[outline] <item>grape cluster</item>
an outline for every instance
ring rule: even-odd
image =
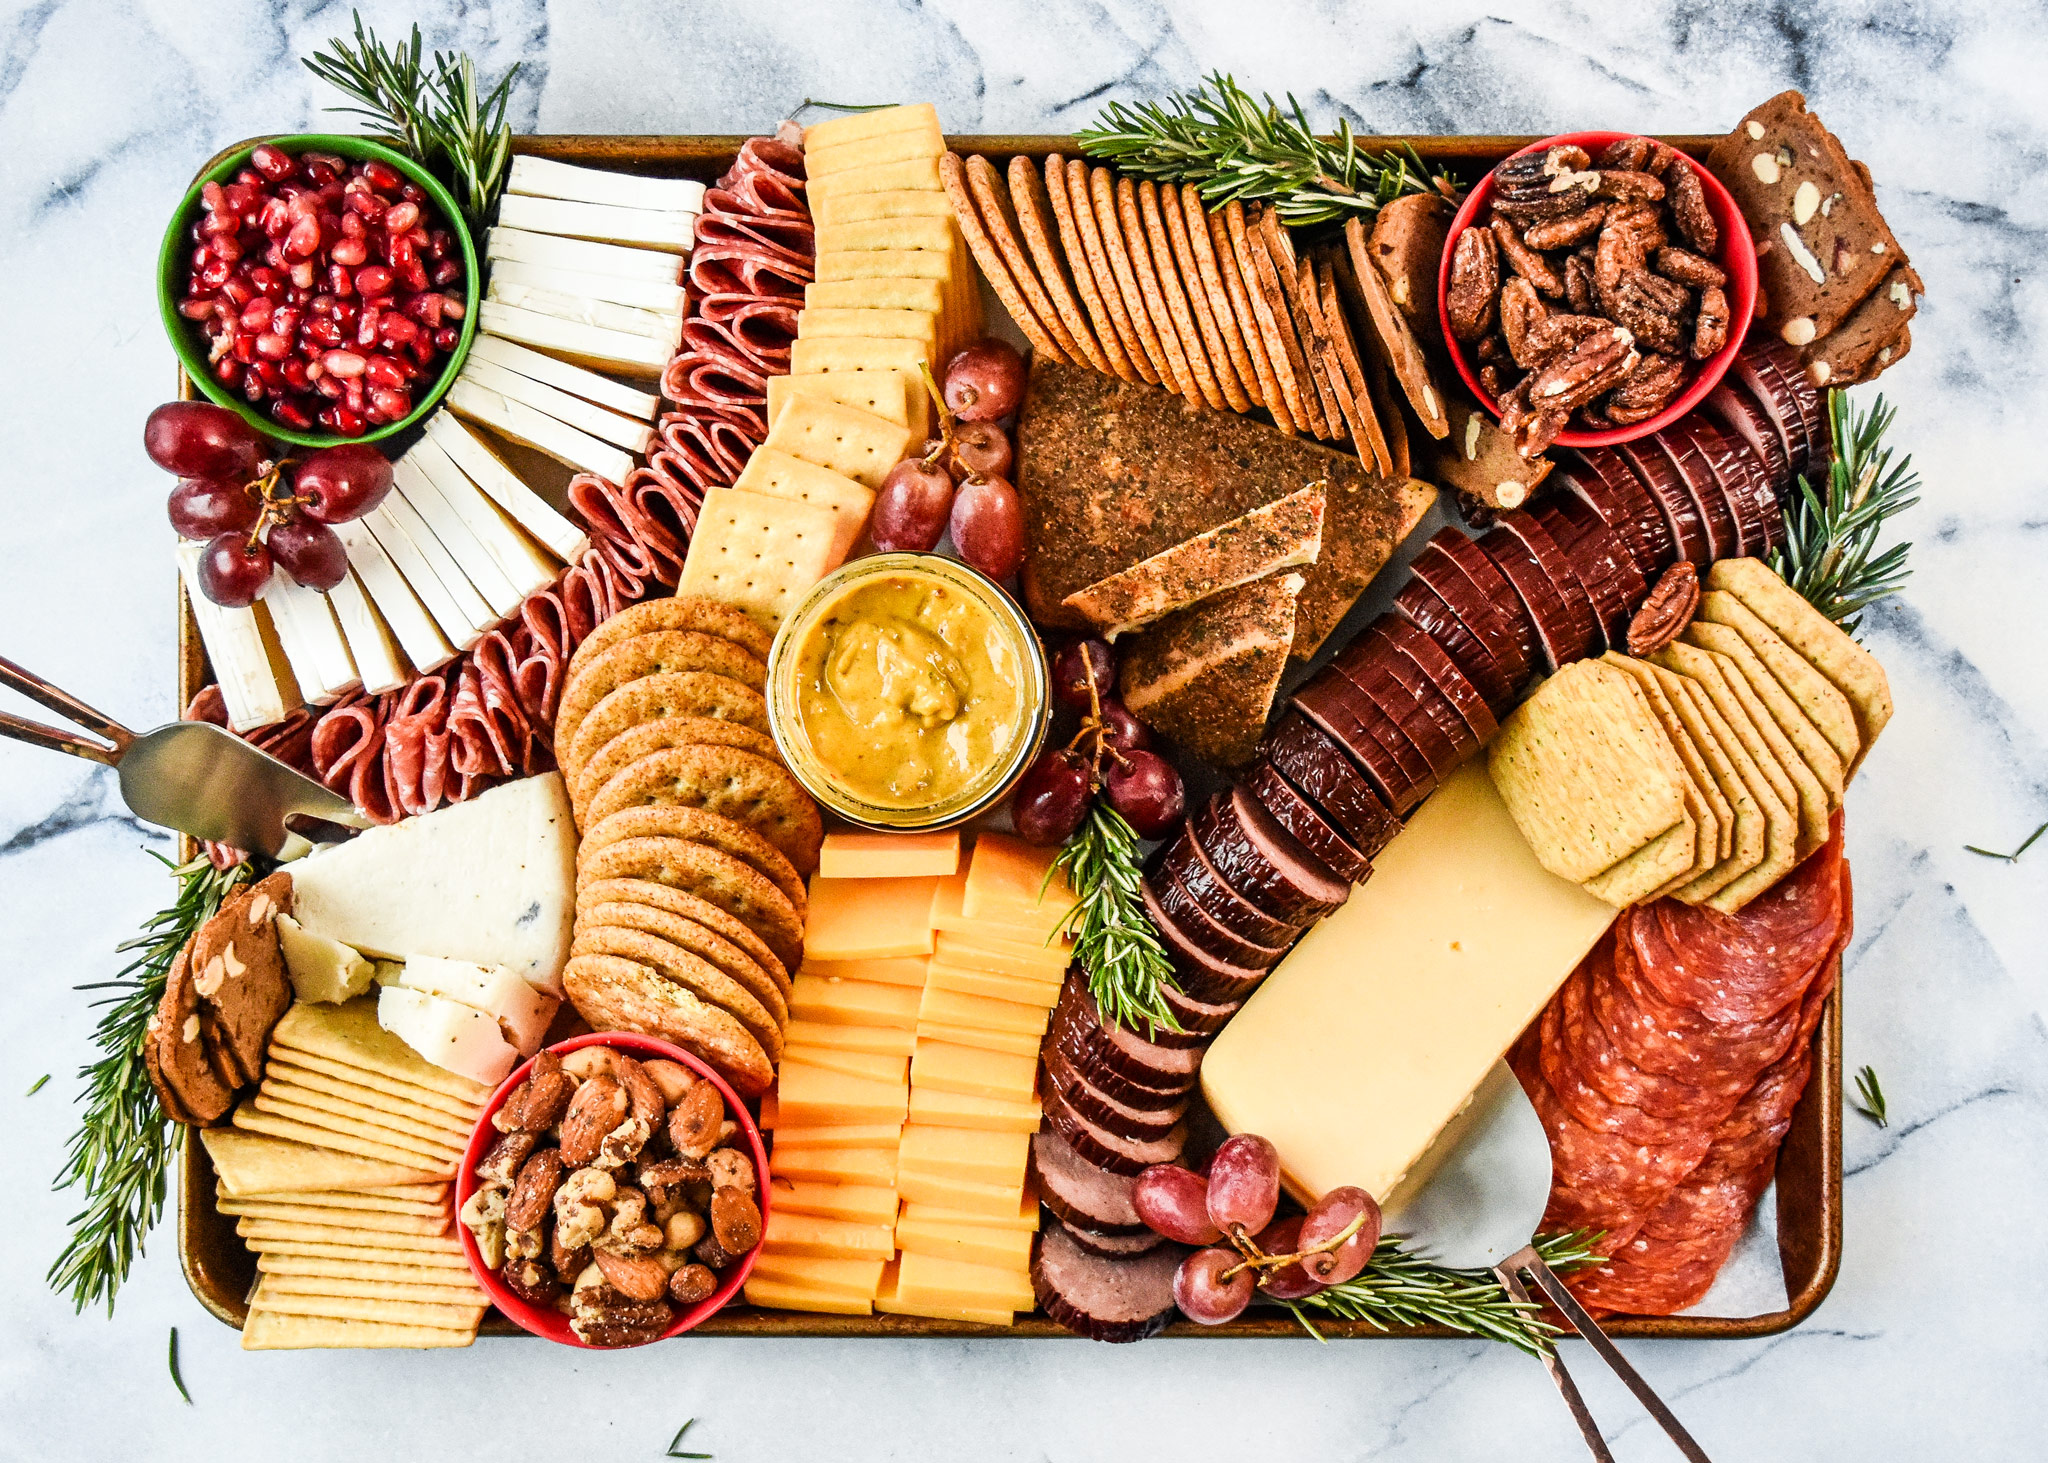
[[[1090,638],[1072,642],[1054,657],[1051,689],[1056,700],[1080,714],[1080,729],[1066,745],[1044,752],[1019,781],[1013,803],[1013,820],[1018,835],[1035,844],[1050,846],[1064,842],[1080,825],[1099,792],[1142,838],[1161,838],[1179,822],[1185,811],[1185,791],[1179,774],[1165,758],[1151,749],[1151,733],[1114,694],[1116,664],[1113,649],[1102,640]]]
[[[304,586],[324,592],[337,586],[349,570],[346,548],[330,525],[356,519],[376,508],[392,488],[392,465],[371,445],[352,443],[321,449],[297,459],[275,457],[270,444],[238,414],[211,403],[178,400],[156,407],[145,424],[144,449],[155,464],[180,478],[169,497],[169,520],[181,537],[205,543],[199,562],[200,589],[215,604],[246,607],[261,597],[276,568]]]
[[[1135,1181],[1132,1197],[1139,1218],[1155,1232],[1183,1244],[1202,1246],[1183,1261],[1173,1283],[1176,1306],[1190,1319],[1203,1325],[1219,1325],[1239,1316],[1259,1290],[1276,1300],[1297,1300],[1356,1277],[1370,1260],[1381,1234],[1381,1213],[1370,1192],[1349,1185],[1329,1191],[1304,1213],[1275,1219],[1280,1199],[1280,1165],[1274,1145],[1258,1135],[1240,1134],[1225,1140],[1202,1173],[1166,1163],[1148,1168]]]
[[[942,385],[925,376],[939,411],[941,434],[895,465],[884,480],[872,510],[871,534],[878,547],[887,551],[930,552],[950,529],[956,553],[965,563],[1000,582],[1015,576],[1025,556],[1022,500],[1008,479],[1014,456],[1012,441],[1000,422],[1014,416],[1022,400],[1026,371],[1020,354],[1004,341],[987,337],[963,349],[946,364]]]

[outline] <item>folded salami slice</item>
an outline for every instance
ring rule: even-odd
[[[1340,672],[1328,667],[1297,689],[1290,704],[1312,720],[1353,758],[1394,813],[1404,815],[1424,798],[1431,780],[1426,758],[1386,716],[1365,691]]]
[[[1498,729],[1497,720],[1478,689],[1438,643],[1407,620],[1388,613],[1374,623],[1378,632],[1388,638],[1444,696],[1471,735],[1471,751],[1488,741]]]
[[[1667,520],[1625,462],[1611,449],[1590,447],[1566,456],[1555,470],[1558,482],[1584,501],[1621,540],[1645,580],[1652,583],[1678,556]]]
[[[1647,593],[1647,585],[1618,535],[1608,528],[1586,502],[1571,493],[1559,494],[1528,512],[1560,547],[1592,606],[1599,639],[1609,649],[1624,650],[1627,624]]]
[[[1440,553],[1434,563],[1425,565],[1425,560],[1436,551],[1426,547],[1413,563],[1415,575],[1394,598],[1394,609],[1445,651],[1481,692],[1495,716],[1512,704],[1516,686],[1498,660],[1451,607],[1427,575],[1433,572],[1446,577],[1457,571]]]
[[[1215,795],[1189,822],[1197,843],[1226,884],[1255,906],[1297,930],[1331,912],[1346,900],[1351,889],[1270,817],[1264,808],[1240,789]]]
[[[1121,1343],[1143,1340],[1163,1328],[1174,1313],[1173,1280],[1187,1247],[1167,1243],[1135,1259],[1116,1259],[1088,1253],[1064,1227],[1052,1226],[1041,1232],[1033,1258],[1032,1274],[1035,1295],[1040,1307],[1060,1325],[1095,1340]]]
[[[1216,922],[1246,942],[1267,949],[1279,950],[1291,942],[1298,927],[1259,908],[1235,890],[1219,871],[1195,837],[1191,826],[1184,825],[1161,856],[1161,866],[1179,880],[1197,905]]]
[[[1371,862],[1269,761],[1261,759],[1247,773],[1240,784],[1262,803],[1278,822],[1334,872],[1356,885],[1370,876]]]
[[[1340,746],[1304,715],[1291,711],[1282,715],[1264,740],[1263,753],[1368,859],[1376,857],[1401,826],[1399,820]]]
[[[1454,526],[1448,526],[1432,538],[1431,545],[1452,561],[1471,587],[1461,592],[1454,583],[1436,585],[1448,604],[1486,644],[1507,671],[1515,691],[1539,666],[1540,654],[1535,625],[1515,589],[1478,543]]]
[[[1159,907],[1163,917],[1179,935],[1200,950],[1238,968],[1264,971],[1279,960],[1283,950],[1256,945],[1234,934],[1202,910],[1178,878],[1161,864],[1146,875],[1145,883]]]
[[[1701,444],[1690,423],[1682,420],[1646,439],[1661,450],[1699,505],[1712,559],[1740,556],[1741,542],[1731,502],[1701,448]]]
[[[1133,1177],[1106,1171],[1084,1160],[1056,1133],[1043,1129],[1031,1137],[1030,1166],[1041,1201],[1059,1219],[1098,1234],[1137,1235],[1148,1231],[1132,1203]]]

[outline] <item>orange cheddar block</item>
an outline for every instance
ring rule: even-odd
[[[770,1175],[817,1182],[835,1182],[873,1186],[886,1186],[896,1183],[898,1174],[898,1154],[895,1146],[868,1148],[804,1148],[778,1141],[769,1156]]]
[[[907,1115],[907,1090],[902,1083],[879,1082],[785,1060],[781,1070],[778,1087],[778,1119],[782,1125],[823,1126],[900,1123]]]
[[[795,1060],[812,1066],[878,1081],[901,1083],[907,1079],[907,1060],[899,1055],[853,1052],[838,1048],[787,1045],[785,1049],[785,1060]]]
[[[1006,1186],[1021,1181],[1027,1163],[1030,1135],[914,1124],[904,1127],[898,1149],[899,1172],[916,1172]]]
[[[776,1094],[772,1087],[759,1098],[759,1116],[756,1124],[764,1132],[771,1131],[775,1128],[778,1118]]]
[[[913,1030],[833,1024],[810,1020],[792,1020],[785,1029],[785,1048],[827,1049],[908,1057],[914,1052],[915,1038]]]
[[[826,1292],[779,1280],[763,1274],[758,1264],[744,1286],[747,1301],[753,1305],[768,1308],[853,1315],[870,1315],[874,1312],[871,1299]]]
[[[891,1148],[900,1141],[901,1127],[895,1123],[805,1127],[785,1127],[776,1133],[776,1144],[802,1148]]]
[[[913,1085],[910,1096],[909,1119],[911,1123],[932,1126],[946,1126],[984,1131],[1034,1133],[1040,1125],[1043,1110],[1036,1100],[1014,1100],[982,1097]]]
[[[1007,1220],[1016,1216],[1022,1202],[1022,1182],[1006,1185],[990,1184],[920,1173],[900,1176],[897,1191],[907,1203],[980,1214],[994,1219]]]
[[[1040,1006],[928,987],[923,993],[918,1015],[919,1025],[947,1025],[1041,1037],[1049,1024],[1049,1006]]]
[[[876,1312],[907,1315],[996,1326],[1014,1325],[1014,1313],[1007,1309],[978,1307],[957,1307],[903,1300],[897,1295],[898,1267],[893,1261],[885,1273],[874,1303]]]
[[[1028,920],[1020,913],[1004,918],[988,916],[970,918],[964,910],[968,874],[962,873],[952,878],[937,881],[929,920],[934,932],[952,934],[975,944],[1020,947],[1026,949],[1043,949],[1056,937],[1061,921],[1062,906],[1045,914],[1034,909],[1033,914],[1041,917]]]
[[[975,1224],[955,1224],[905,1217],[896,1222],[894,1243],[906,1253],[915,1253],[1014,1270],[1028,1268],[1033,1240],[1030,1231]]]
[[[813,876],[804,938],[807,958],[822,961],[844,961],[924,956],[932,952],[932,934],[929,919],[936,878],[829,878]]]
[[[962,849],[958,830],[938,833],[879,833],[836,831],[827,834],[820,849],[818,875],[832,879],[946,877],[957,873]]]
[[[1015,1054],[964,1047],[950,1042],[920,1039],[912,1061],[911,1078],[913,1085],[968,1095],[1020,1101],[1030,1100],[1034,1092],[1037,1054]],[[786,1065],[783,1102],[786,1110],[788,1085]]]
[[[824,980],[801,973],[793,982],[787,1003],[793,1019],[847,1025],[913,1029],[922,993],[918,988],[848,980]]]
[[[1023,977],[943,964],[935,958],[931,965],[925,992],[940,991],[1004,1001],[1032,1007],[1048,1009],[1057,1002],[1063,983],[1057,978]]]
[[[988,971],[1024,978],[1050,979],[1056,982],[1064,976],[1072,961],[1071,945],[1065,938],[1046,945],[1002,940],[939,930],[935,935],[934,962],[943,962],[953,967]]]
[[[766,1222],[765,1241],[768,1247],[784,1255],[807,1258],[888,1261],[896,1251],[891,1225],[857,1223],[772,1209]]]
[[[1011,1213],[994,1215],[942,1207],[926,1203],[906,1203],[902,1205],[900,1218],[958,1226],[970,1225],[1031,1232],[1040,1228],[1041,1210],[1037,1193],[1027,1184],[1021,1203]]]
[[[990,1309],[1006,1307],[1016,1310],[1033,1310],[1036,1302],[1027,1268],[979,1264],[906,1251],[898,1260],[896,1300],[904,1302]]]
[[[782,1211],[869,1224],[891,1224],[898,1211],[899,1198],[892,1186],[836,1184],[771,1176],[769,1206],[771,1215]]]
[[[921,987],[925,984],[927,959],[921,956],[835,962],[806,958],[798,973],[826,979],[848,979],[882,984]]]
[[[751,1296],[752,1282],[764,1277],[809,1291],[868,1300],[876,1294],[887,1262],[880,1260],[835,1260],[789,1254],[765,1245],[758,1256],[747,1287]]]
[[[966,879],[961,913],[969,920],[1051,929],[1059,925],[1075,901],[1074,893],[1063,873],[1046,880],[1058,850],[1033,846],[1014,836],[986,832],[977,838]]]
[[[1027,1033],[997,1032],[979,1028],[920,1022],[916,1033],[920,1041],[928,1039],[976,1049],[1026,1057],[1035,1057],[1041,1044],[1041,1037]]]

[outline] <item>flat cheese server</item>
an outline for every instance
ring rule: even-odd
[[[295,836],[286,819],[303,816],[357,828],[371,826],[349,801],[221,727],[202,722],[176,722],[139,735],[11,661],[0,656],[0,683],[57,712],[104,742],[0,712],[0,735],[115,767],[124,801],[138,818],[200,838],[275,858]]]
[[[1530,1242],[1547,1204],[1552,1175],[1549,1142],[1542,1123],[1507,1062],[1497,1061],[1464,1110],[1451,1120],[1429,1151],[1388,1198],[1383,1222],[1438,1262],[1454,1268],[1491,1269],[1516,1302],[1532,1303],[1523,1277],[1527,1275],[1645,1407],[1689,1461],[1711,1463],[1703,1450],[1544,1262]],[[1559,1351],[1553,1346],[1543,1360],[1593,1456],[1602,1463],[1615,1462]]]

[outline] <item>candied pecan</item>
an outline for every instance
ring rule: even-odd
[[[1609,209],[1597,240],[1594,263],[1595,288],[1604,304],[1626,270],[1641,268],[1644,260],[1665,242],[1657,210],[1647,205]]]
[[[1548,148],[1543,155],[1542,171],[1545,176],[1554,177],[1561,174],[1583,172],[1591,166],[1591,156],[1583,148],[1570,144],[1560,144]]]
[[[520,1168],[534,1151],[538,1140],[535,1134],[515,1131],[506,1133],[495,1142],[479,1162],[476,1171],[478,1179],[486,1185],[511,1186]]]
[[[1703,187],[1692,164],[1679,163],[1670,169],[1668,203],[1678,230],[1700,255],[1711,255],[1718,248],[1719,232],[1717,223],[1707,203]]]
[[[536,1056],[528,1078],[506,1098],[493,1122],[502,1132],[544,1133],[561,1120],[577,1088],[576,1079],[564,1070],[561,1060],[552,1052],[544,1050]]]
[[[1710,260],[1684,249],[1667,246],[1656,251],[1654,262],[1655,271],[1662,276],[1696,288],[1725,286],[1727,279],[1725,272]]]
[[[1568,421],[1568,414],[1551,409],[1536,410],[1530,404],[1530,388],[1535,378],[1531,375],[1500,399],[1501,427],[1511,438],[1519,455],[1526,459],[1539,455],[1553,443]]]
[[[1701,597],[1696,568],[1688,561],[1680,560],[1663,572],[1643,605],[1631,619],[1626,634],[1626,647],[1632,656],[1644,659],[1672,643],[1692,620]]]
[[[1575,314],[1592,314],[1597,308],[1597,299],[1592,262],[1581,253],[1575,253],[1566,260],[1564,271],[1566,299]]]
[[[1660,202],[1665,197],[1665,186],[1662,181],[1648,173],[1616,169],[1600,170],[1595,195],[1602,198],[1625,202]]]
[[[1637,267],[1624,271],[1615,289],[1602,294],[1609,317],[1641,338],[1650,348],[1661,352],[1675,354],[1682,350],[1684,334],[1679,314],[1689,302],[1689,294],[1680,286]]]
[[[669,1137],[678,1155],[685,1158],[703,1159],[716,1147],[720,1127],[725,1118],[723,1102],[716,1089],[708,1083],[698,1083],[669,1115]]]
[[[1495,318],[1495,299],[1500,287],[1498,247],[1491,230],[1470,227],[1457,239],[1445,303],[1453,336],[1462,341],[1475,341],[1491,329]]]
[[[1595,315],[1552,314],[1530,326],[1524,337],[1524,349],[1528,359],[1523,363],[1533,368],[1539,368],[1597,332],[1613,328],[1610,321]]]
[[[1527,333],[1532,326],[1547,316],[1549,311],[1537,294],[1535,287],[1526,279],[1516,276],[1506,281],[1500,292],[1498,306],[1501,328],[1511,356],[1518,365],[1529,369],[1534,363],[1526,349]]]
[[[1504,218],[1494,218],[1490,227],[1501,252],[1514,272],[1531,283],[1544,295],[1555,297],[1563,295],[1563,284],[1553,268],[1526,245],[1512,222]]]
[[[694,1305],[708,1298],[717,1288],[717,1277],[706,1267],[695,1263],[683,1265],[668,1278],[668,1293],[671,1299],[681,1305]]]
[[[1591,334],[1547,364],[1531,378],[1527,397],[1535,410],[1568,414],[1615,387],[1634,367],[1637,357],[1631,332],[1619,326],[1609,326],[1603,331]]]
[[[1637,136],[1619,138],[1603,149],[1596,161],[1600,170],[1644,171],[1652,155],[1655,144],[1649,138]]]
[[[1482,364],[1497,364],[1509,358],[1505,341],[1497,334],[1488,334],[1480,339],[1474,347],[1474,358]]]
[[[578,1089],[561,1121],[561,1145],[565,1160],[573,1167],[585,1166],[599,1155],[604,1139],[626,1118],[629,1100],[623,1087],[608,1075],[597,1075],[587,1080]]]
[[[1572,247],[1592,237],[1597,230],[1607,210],[1605,204],[1596,204],[1581,211],[1529,225],[1523,240],[1530,249],[1546,251]]]
[[[759,1209],[751,1193],[734,1186],[727,1186],[715,1190],[710,1208],[710,1224],[712,1232],[721,1248],[734,1255],[745,1254],[761,1239],[762,1221]]]
[[[1674,356],[1651,352],[1641,355],[1636,367],[1608,396],[1604,404],[1604,415],[1616,425],[1632,425],[1657,414],[1675,397],[1685,381],[1684,361]]]
[[[1549,219],[1578,211],[1591,199],[1599,177],[1595,173],[1565,166],[1585,154],[1577,149],[1556,148],[1544,154],[1522,154],[1504,161],[1495,171],[1496,196],[1494,205],[1496,212],[1520,219]]]
[[[506,1205],[505,1217],[509,1228],[522,1231],[536,1230],[547,1215],[566,1172],[564,1157],[558,1148],[547,1148],[533,1153],[521,1167]]]
[[[1523,375],[1517,368],[1490,363],[1480,367],[1477,374],[1482,389],[1497,402]]]
[[[1730,309],[1726,292],[1718,286],[1710,286],[1701,290],[1691,349],[1692,358],[1705,361],[1724,348],[1728,341],[1730,326]]]

